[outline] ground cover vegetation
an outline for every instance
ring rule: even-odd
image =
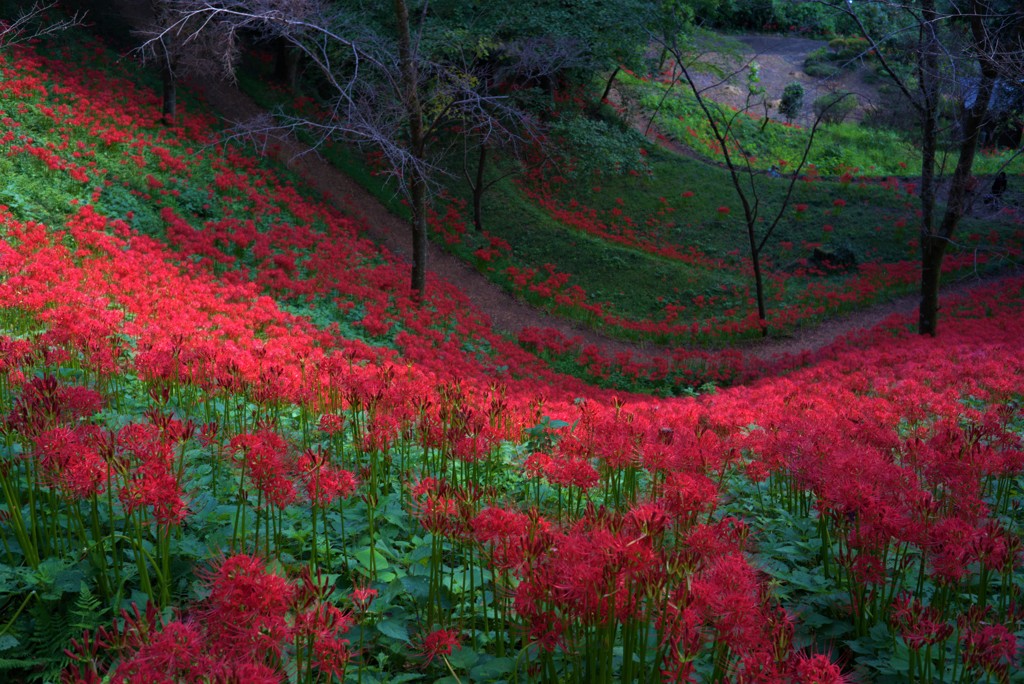
[[[938,293],[946,247],[954,238],[963,215],[969,213],[977,180],[973,174],[979,148],[1006,112],[999,112],[997,95],[1007,83],[1019,86],[1024,76],[1024,52],[1020,49],[1024,32],[1024,13],[1018,5],[997,0],[976,0],[965,6],[938,4],[933,0],[923,0],[909,7],[896,4],[882,4],[882,11],[903,29],[901,37],[879,38],[873,15],[846,10],[848,16],[857,24],[858,34],[872,48],[884,72],[912,111],[921,154],[920,221],[921,260],[919,332],[934,335],[938,328]],[[1011,148],[1020,146],[1021,119],[1019,107],[1011,109],[1008,123],[1018,131]],[[938,205],[939,189],[945,182],[946,161],[954,167],[948,175],[948,191],[943,206]],[[1005,188],[1005,171],[1000,171],[1001,190],[993,183],[990,198],[998,203]],[[947,98],[953,101],[955,116],[951,122],[944,115]],[[907,38],[906,32],[920,31],[916,39]],[[906,73],[908,65],[913,65],[913,77]]]
[[[491,152],[496,162],[473,169],[459,143],[437,162],[445,183],[426,219],[434,237],[507,289],[562,316],[574,318],[614,336],[666,344],[724,344],[770,330],[786,331],[833,313],[913,290],[920,252],[918,207],[920,156],[903,134],[839,125],[822,126],[799,184],[781,219],[783,225],[763,247],[767,314],[759,318],[750,259],[741,228],[743,209],[735,198],[696,192],[698,188],[723,186],[726,172],[711,166],[665,154],[608,116],[579,115],[593,86],[571,87],[572,79],[547,105],[550,145],[531,159],[502,158],[500,149]],[[808,140],[805,130],[750,113],[739,117],[721,110],[733,120],[735,153],[751,170],[766,204],[778,203],[788,185],[784,174],[795,169]],[[674,108],[687,101],[675,66],[669,65],[657,76],[618,75],[618,88],[646,105],[647,116],[685,126],[684,142],[711,160],[722,153],[695,101],[677,115]],[[1016,216],[986,210],[984,217],[967,217],[943,271],[948,277],[1011,262],[1019,257],[1019,227]],[[1002,168],[1013,153],[980,154],[978,173]],[[389,168],[380,157],[379,174],[388,175]],[[668,93],[659,78],[676,86]],[[489,187],[483,198],[473,188]],[[645,99],[641,92],[661,88]],[[279,91],[280,102],[292,96]]]
[[[12,681],[555,681],[1001,682],[1020,681],[1024,426],[1021,407],[1024,280],[1010,279],[946,305],[942,336],[916,336],[912,320],[899,318],[786,373],[741,368],[748,384],[682,400],[597,389],[555,372],[491,331],[460,293],[434,280],[417,303],[404,266],[360,237],[360,224],[296,190],[285,174],[237,147],[216,145],[213,119],[184,102],[172,127],[164,123],[159,97],[101,46],[69,35],[42,50],[26,47],[0,52],[3,193],[0,197],[0,405],[2,413],[0,604],[0,669]],[[436,219],[437,230],[460,234],[454,214]],[[536,345],[559,345],[539,332]]]

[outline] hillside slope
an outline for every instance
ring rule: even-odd
[[[1,604],[18,608],[5,620],[0,665],[9,680],[110,680],[325,681],[754,681],[1018,681],[1024,454],[1024,279],[1009,279],[949,302],[941,338],[921,338],[898,316],[804,368],[696,398],[668,399],[598,389],[556,373],[495,333],[460,291],[435,278],[422,308],[409,300],[404,265],[363,238],[359,221],[301,193],[283,168],[267,166],[241,149],[215,145],[212,117],[189,111],[175,128],[160,125],[155,97],[100,46],[75,39],[44,53],[27,49],[0,55],[0,170],[6,182],[0,214],[0,362]]]

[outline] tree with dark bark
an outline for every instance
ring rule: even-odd
[[[882,4],[890,20],[878,29],[865,17],[860,3],[834,3],[836,9],[849,15],[884,70],[917,115],[922,165],[920,180],[920,228],[921,272],[918,330],[921,335],[937,335],[942,261],[956,230],[970,203],[973,165],[995,88],[1000,78],[1015,82],[1024,77],[1024,10],[1016,0],[964,0],[958,3],[941,0],[885,0]],[[947,150],[956,158],[944,208],[938,202],[940,185],[947,181],[941,176]],[[954,121],[945,120],[943,114],[951,100],[959,111]],[[905,73],[896,62],[901,59],[913,69]]]
[[[218,21],[200,22],[200,16],[190,21],[180,21],[176,13],[173,0],[148,0],[150,26],[136,33],[144,42],[145,49],[140,51],[143,61],[155,63],[161,74],[162,118],[165,125],[174,125],[177,115],[177,84],[180,79],[187,76],[200,76],[231,75],[235,67],[235,55],[223,52],[219,46],[221,35]]]
[[[424,48],[431,35],[427,0],[417,3],[415,15],[408,0],[393,0],[387,5],[375,5],[369,13],[359,3],[340,0],[162,0],[172,11],[171,23],[145,43],[149,50],[167,35],[177,36],[185,45],[199,37],[211,25],[216,24],[222,63],[232,63],[240,50],[239,36],[246,34],[265,42],[285,41],[300,53],[306,65],[316,70],[324,97],[322,114],[305,119],[282,114],[276,120],[253,123],[239,133],[255,137],[300,128],[312,133],[317,144],[334,141],[367,146],[383,154],[388,172],[411,209],[412,262],[411,287],[414,298],[421,299],[426,286],[427,214],[439,175],[445,173],[441,161],[458,140],[449,129],[457,124],[475,130],[494,130],[512,138],[522,135],[508,125],[517,115],[508,97],[480,86],[487,81],[461,63],[446,61],[438,51]]]
[[[744,224],[754,280],[757,311],[763,337],[769,334],[764,276],[761,257],[766,246],[780,224],[792,199],[796,184],[808,160],[818,128],[828,112],[828,107],[817,116],[810,129],[800,161],[788,176],[788,184],[781,200],[773,211],[763,205],[764,183],[777,183],[772,174],[767,176],[753,169],[749,157],[734,151],[743,149],[736,124],[752,110],[765,107],[764,91],[758,85],[753,60],[747,62],[715,83],[703,88],[699,87],[694,78],[694,71],[706,63],[699,48],[701,32],[696,31],[673,36],[653,36],[673,60],[681,81],[687,84],[712,132],[713,137],[722,151],[722,159],[729,174],[732,187],[742,206]],[[729,112],[712,102],[704,95],[707,91],[734,79],[747,71],[748,93],[745,107]],[[840,96],[834,104],[843,101]]]
[[[550,101],[536,95],[538,87],[549,82],[572,65],[580,63],[581,57],[576,42],[544,38],[523,38],[504,41],[492,49],[461,57],[466,73],[474,74],[481,92],[501,93],[506,97],[503,108],[492,113],[503,118],[500,126],[493,126],[490,121],[464,121],[460,127],[463,144],[462,167],[464,178],[470,190],[474,227],[477,232],[483,232],[483,197],[485,192],[503,180],[521,172],[531,164],[526,157],[538,157],[542,165],[550,161],[542,143],[550,129],[548,123],[552,109]],[[487,167],[496,152],[509,163],[497,174],[487,174]]]

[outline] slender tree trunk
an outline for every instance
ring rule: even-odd
[[[935,336],[937,332],[937,325],[939,305],[939,290],[941,274],[941,267],[947,241],[933,234],[924,234],[921,239],[921,296],[919,310],[918,329],[920,334]]]
[[[921,241],[922,265],[921,278],[921,294],[918,334],[933,336],[937,334],[938,297],[944,253],[966,209],[969,185],[981,130],[987,114],[998,72],[987,49],[984,27],[982,26],[983,8],[975,1],[971,6],[969,22],[980,70],[973,106],[963,112],[957,162],[953,173],[941,224],[935,230],[928,224],[933,220],[929,214],[923,214]],[[924,5],[925,11],[923,15],[926,20],[935,19],[934,0],[928,0]],[[924,203],[925,173],[922,169],[922,210],[929,208]],[[923,161],[927,161],[927,147],[923,151]],[[924,122],[927,132],[930,119],[926,118]],[[933,194],[929,199],[933,208],[935,203]],[[922,142],[928,144],[927,134]],[[934,165],[934,148],[931,159]]]
[[[275,78],[280,82],[286,85],[290,92],[294,93],[298,93],[298,78],[299,54],[292,44],[287,39],[279,39],[277,45],[275,63]]]
[[[170,126],[174,124],[176,117],[176,82],[171,63],[169,57],[165,56],[162,62],[161,74],[162,86],[162,120],[165,125]]]
[[[617,76],[621,69],[621,66],[616,66],[608,80],[605,87],[601,97],[599,101],[599,104],[604,102],[608,97],[611,89]]]
[[[477,166],[475,183],[472,188],[473,214],[474,225],[476,232],[483,232],[482,217],[482,197],[485,189],[484,180],[484,173],[486,161],[487,149],[485,145],[481,144],[479,150],[478,162]]]
[[[759,321],[761,325],[762,337],[768,337],[768,332],[767,319],[763,280],[760,262],[760,249],[758,248],[756,235],[752,223],[748,223],[747,229],[750,248],[751,259],[754,272],[756,301]]]
[[[917,78],[921,99],[920,111],[922,119],[921,157],[922,161],[920,196],[921,216],[919,243],[921,255],[921,275],[918,329],[920,334],[935,335],[937,330],[938,296],[941,273],[941,264],[946,245],[946,241],[936,239],[934,216],[937,196],[935,176],[938,139],[938,67],[937,38],[930,22],[919,27],[919,50],[917,66]],[[932,22],[937,18],[933,0],[925,0],[922,4],[922,11],[926,21]]]
[[[423,159],[425,151],[423,116],[418,90],[418,72],[413,54],[409,25],[408,9],[405,0],[394,0],[394,7],[397,21],[399,56],[402,77],[403,99],[409,126],[409,146],[413,161],[410,173],[409,185],[412,214],[411,229],[412,233],[413,255],[411,286],[413,298],[421,303],[425,290],[427,248],[427,184],[419,164]]]
[[[411,278],[411,285],[413,297],[417,302],[422,302],[425,291],[426,263],[427,247],[428,242],[426,214],[427,200],[427,185],[417,172],[411,183],[410,191],[412,203],[412,228],[413,260]]]

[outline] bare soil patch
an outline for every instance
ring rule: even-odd
[[[735,77],[726,82],[720,82],[722,78],[709,74],[700,74],[695,77],[698,88],[708,88],[707,94],[711,99],[738,108],[745,107],[747,95],[746,66],[755,61],[759,66],[759,84],[764,88],[767,99],[776,106],[787,84],[794,82],[800,83],[805,89],[803,108],[794,123],[809,124],[814,120],[813,103],[816,98],[830,92],[849,92],[858,96],[858,108],[851,116],[851,120],[860,120],[868,108],[876,106],[881,102],[878,86],[866,80],[869,73],[868,67],[861,65],[854,66],[831,78],[819,78],[808,75],[804,70],[805,59],[813,51],[828,45],[827,41],[779,36],[753,34],[736,37],[748,48],[740,55],[732,58],[710,55],[731,72],[739,70]],[[775,107],[768,112],[772,118],[781,118]]]

